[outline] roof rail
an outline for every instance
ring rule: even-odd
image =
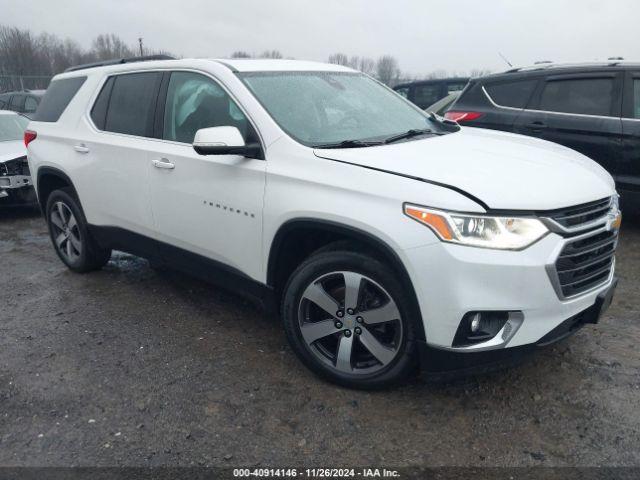
[[[533,65],[527,66],[515,67],[507,70],[502,73],[513,73],[527,71],[547,70],[554,69],[578,67],[608,67],[630,65],[635,65],[636,63],[612,57],[605,61],[557,63],[544,61],[534,63]]]
[[[113,65],[146,61],[159,60],[175,60],[175,58],[171,56],[167,55],[148,55],[150,56],[145,56],[125,58],[116,59],[96,62],[78,65],[67,68],[64,72],[71,72],[91,68]]]

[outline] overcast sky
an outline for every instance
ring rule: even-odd
[[[133,45],[141,35],[148,47],[166,50],[185,57],[225,57],[237,49],[257,53],[267,49],[278,49],[287,57],[324,61],[334,52],[375,57],[389,53],[397,58],[403,71],[418,75],[440,70],[465,72],[475,68],[499,70],[506,66],[497,53],[501,52],[515,65],[530,64],[538,60],[571,61],[605,59],[611,55],[640,60],[640,39],[639,35],[640,1],[636,0],[254,0],[104,0],[0,0],[0,24],[17,26],[38,32],[45,31],[77,40],[85,48],[98,33],[115,33]]]

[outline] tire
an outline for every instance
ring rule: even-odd
[[[110,260],[112,250],[101,248],[89,232],[87,222],[74,191],[70,188],[63,188],[52,192],[47,199],[45,213],[50,236],[55,250],[59,258],[70,270],[80,273],[85,273],[102,268]]]
[[[299,358],[312,371],[331,382],[351,388],[364,389],[382,389],[398,384],[415,371],[417,366],[416,349],[418,322],[417,308],[393,270],[371,256],[344,249],[337,250],[323,249],[304,261],[292,274],[284,291],[281,311],[288,341]],[[345,302],[358,305],[352,313],[344,306]],[[391,317],[389,321],[381,321],[387,317]]]

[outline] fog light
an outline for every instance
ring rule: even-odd
[[[472,318],[470,322],[470,328],[471,332],[475,333],[479,331],[481,322],[481,315],[480,313],[476,313]]]
[[[501,331],[509,319],[510,311],[475,311],[471,312],[467,312],[463,317],[457,330],[452,346],[455,347],[461,347],[473,345],[491,340]]]

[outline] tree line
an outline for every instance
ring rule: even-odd
[[[75,40],[68,38],[63,39],[53,34],[47,33],[34,34],[30,30],[0,25],[0,92],[12,89],[25,88],[46,88],[50,77],[63,71],[70,66],[119,58],[134,57],[139,55],[170,54],[166,51],[145,47],[141,45],[131,45],[113,33],[96,35],[89,48],[84,48]],[[429,78],[442,78],[449,76],[445,70],[437,70],[423,77],[412,76],[402,72],[397,59],[390,55],[383,55],[376,59],[364,56],[349,56],[343,53],[336,53],[328,56],[328,62],[350,67],[372,76],[391,87],[401,82]],[[259,54],[254,54],[241,50],[231,53],[230,58],[263,58],[280,59],[286,57],[278,50],[266,50]],[[481,76],[489,71],[476,69],[466,74],[457,74],[461,76]]]
[[[133,57],[139,55],[166,54],[167,52],[142,47],[142,53],[139,46],[132,47],[115,34],[100,34],[93,39],[90,48],[84,49],[75,41],[68,38],[62,39],[55,35],[47,33],[35,35],[28,30],[14,27],[0,26],[0,73],[15,75],[54,75],[73,65],[88,63],[124,57]]]

